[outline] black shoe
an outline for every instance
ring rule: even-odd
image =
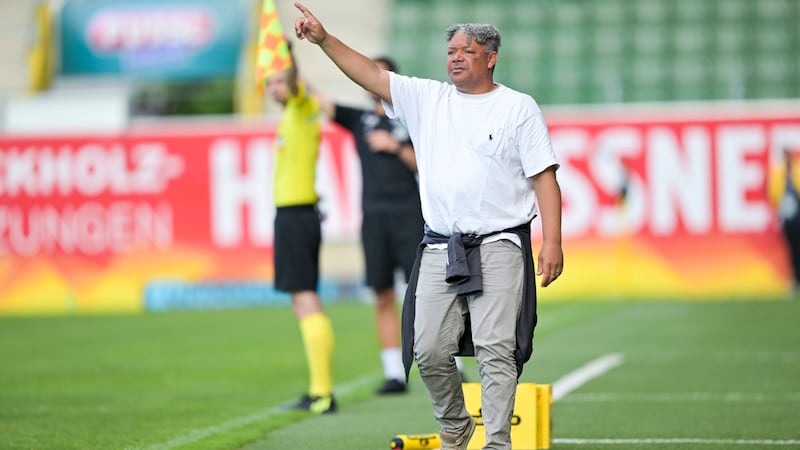
[[[375,393],[379,395],[384,395],[399,394],[407,392],[408,387],[406,383],[399,379],[386,379],[383,384]]]
[[[319,397],[320,396],[311,396],[307,394],[304,394],[299,401],[292,405],[291,404],[291,409],[304,410],[317,414],[326,414],[336,412],[337,406],[334,398],[332,395]]]

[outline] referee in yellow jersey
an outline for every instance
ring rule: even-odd
[[[274,237],[275,288],[290,293],[293,310],[299,321],[309,372],[309,390],[291,407],[320,414],[335,412],[337,407],[333,396],[332,359],[334,340],[332,325],[323,308],[317,293],[319,273],[319,256],[321,240],[321,219],[317,208],[318,196],[315,190],[315,176],[320,140],[320,110],[317,100],[310,96],[305,86],[299,79],[295,63],[291,68],[270,76],[266,82],[269,93],[284,109],[275,140],[275,166],[273,192],[276,209]]]

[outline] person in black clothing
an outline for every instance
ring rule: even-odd
[[[795,183],[795,169],[792,158],[792,154],[788,149],[784,149],[783,156],[783,163],[784,165],[782,173],[785,178],[781,187],[781,192],[778,204],[778,213],[782,231],[788,248],[789,258],[792,271],[792,295],[797,296],[800,292],[800,194]]]
[[[374,109],[360,109],[337,104],[315,92],[323,113],[352,133],[361,162],[363,186],[362,199],[363,219],[361,233],[366,270],[366,283],[376,294],[376,327],[380,345],[385,380],[377,394],[391,394],[407,392],[401,355],[400,325],[395,287],[395,270],[402,267],[407,282],[415,257],[416,249],[423,237],[424,222],[422,217],[414,150],[406,130],[399,122],[386,117],[380,100],[371,93]],[[376,62],[387,70],[397,71],[394,62],[387,58],[374,58]]]

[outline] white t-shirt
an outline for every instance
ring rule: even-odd
[[[536,214],[536,200],[530,177],[558,164],[541,110],[532,97],[498,84],[490,93],[474,95],[460,93],[452,84],[390,73],[392,105],[384,104],[388,116],[399,119],[406,127],[414,145],[418,168],[422,211],[426,224],[435,232],[449,236],[456,232],[467,234],[486,234],[529,222]]]

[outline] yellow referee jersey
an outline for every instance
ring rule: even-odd
[[[321,137],[320,110],[317,100],[309,95],[305,85],[299,81],[297,95],[289,98],[286,104],[277,133],[274,145],[275,155],[275,166],[273,192],[275,207],[315,204],[319,198],[315,189],[316,165]]]

